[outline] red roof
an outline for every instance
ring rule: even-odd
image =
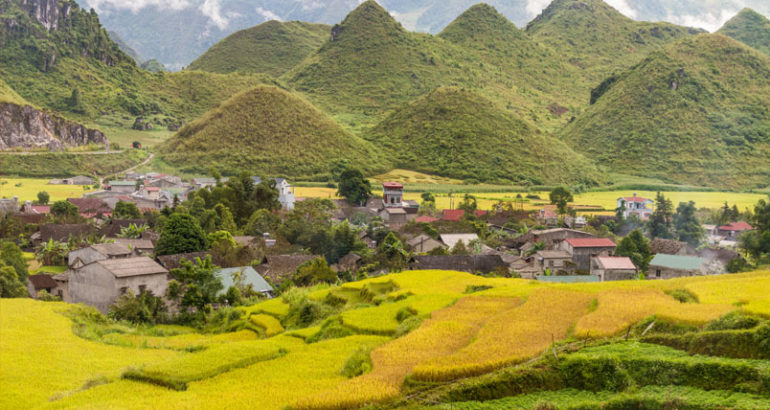
[[[621,198],[627,202],[644,202],[653,201],[647,198],[638,197],[634,196],[635,197],[627,197]]]
[[[442,220],[447,221],[460,221],[464,215],[464,211],[459,209],[455,209],[451,210],[450,209],[446,209],[442,211]],[[486,215],[488,211],[480,210],[476,210],[475,213],[476,217],[480,217]]]
[[[153,192],[158,191],[161,189],[158,187],[148,187],[144,188],[149,192]]]
[[[745,222],[735,222],[730,224],[722,226],[720,226],[716,229],[723,231],[733,231],[737,232],[751,230],[754,228],[749,224]]]
[[[383,182],[382,186],[386,189],[403,189],[403,185],[401,183],[395,182]]]
[[[105,202],[98,198],[69,198],[66,200],[74,205],[78,208],[79,213],[93,214],[102,213],[102,214],[111,213],[111,209]]]
[[[50,213],[51,205],[31,205],[31,210],[39,214],[46,214]]]
[[[440,220],[437,218],[425,215],[426,216],[420,216],[415,219],[416,222],[419,223],[432,223]]]
[[[570,238],[565,240],[574,248],[584,248],[607,247],[616,247],[615,243],[611,240],[607,238]]]
[[[629,257],[621,257],[601,256],[596,258],[601,265],[604,269],[611,269],[632,270],[637,269]]]
[[[558,214],[548,207],[544,207],[540,212],[540,216],[544,218],[557,218]]]

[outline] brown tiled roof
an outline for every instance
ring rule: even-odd
[[[112,209],[102,200],[98,198],[89,197],[85,198],[68,198],[67,201],[74,205],[78,208],[78,213],[112,213]]]
[[[85,224],[48,224],[40,227],[41,239],[43,242],[47,242],[52,238],[56,241],[65,241],[69,240],[70,236],[74,237],[91,234],[94,230],[91,225]]]
[[[166,269],[148,257],[135,257],[133,258],[109,259],[96,262],[105,268],[118,278],[156,274],[163,273],[169,273]]]
[[[107,224],[106,224],[100,229],[99,234],[108,237],[117,237],[117,235],[121,233],[121,229],[129,227],[132,224],[139,226],[146,225],[146,221],[142,219],[123,219],[121,220],[112,220]]]
[[[29,282],[32,284],[35,289],[42,289],[53,288],[57,287],[57,282],[53,279],[51,275],[41,274],[36,275],[32,275],[28,277]]]
[[[199,258],[203,259],[211,253],[205,252],[194,252],[192,253],[188,253],[169,255],[158,256],[157,258],[161,265],[162,265],[169,270],[176,269],[181,267],[181,260],[184,259],[193,262],[195,258]]]
[[[415,256],[411,264],[411,268],[415,270],[447,270],[462,271],[472,273],[478,272],[489,273],[500,267],[507,269],[509,265],[505,263],[499,255],[439,255],[435,256],[429,255],[427,256]]]
[[[23,213],[19,214],[13,215],[13,217],[25,224],[34,224],[38,225],[46,221],[47,215],[45,214],[29,214]]]
[[[91,248],[104,255],[111,256],[115,256],[128,255],[133,252],[124,244],[116,243],[103,243],[99,244],[91,245]]]
[[[681,242],[673,240],[667,239],[655,238],[650,243],[650,249],[652,254],[657,254],[659,253],[664,254],[675,255],[679,253],[681,249],[687,246],[687,242]]]
[[[136,249],[154,249],[154,245],[153,242],[147,239],[137,239],[119,238],[114,239],[115,244],[120,244],[128,247],[133,250]]]
[[[270,255],[265,258],[266,262],[259,266],[258,269],[259,273],[266,278],[272,283],[280,283],[292,276],[302,264],[320,257],[316,255]]]

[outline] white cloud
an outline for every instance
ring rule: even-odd
[[[129,10],[135,13],[144,8],[149,7],[156,7],[161,9],[181,10],[191,6],[189,0],[132,0],[128,1],[124,0],[88,0],[87,2],[89,6],[99,12],[103,11],[105,7],[125,10]]]
[[[534,17],[540,14],[544,8],[546,8],[551,2],[551,0],[527,0],[527,3],[525,9],[530,16]]]
[[[687,15],[675,16],[671,15],[667,16],[665,20],[676,24],[691,27],[701,28],[711,32],[715,32],[725,24],[728,20],[736,15],[741,10],[737,9],[724,9],[711,12],[706,12],[696,15]]]
[[[203,4],[199,7],[199,11],[205,16],[209,18],[214,25],[221,30],[223,30],[227,28],[231,20],[243,16],[241,14],[234,12],[229,12],[223,13],[221,9],[221,0],[204,0]]]
[[[637,11],[628,4],[628,0],[606,0],[606,2],[621,13],[631,18],[637,18]]]
[[[265,21],[275,20],[278,21],[284,21],[281,17],[274,13],[261,7],[257,7],[256,10],[257,13],[264,18]]]

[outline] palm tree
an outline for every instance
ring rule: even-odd
[[[48,242],[41,245],[36,254],[36,259],[46,266],[59,265],[64,264],[69,248],[67,244],[63,242],[54,241],[51,237]]]

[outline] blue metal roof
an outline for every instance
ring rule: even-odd
[[[563,276],[544,276],[536,276],[536,280],[543,282],[554,283],[578,283],[595,282],[599,282],[600,278],[596,275],[585,275]]]
[[[270,292],[274,290],[270,284],[250,266],[245,267],[241,267],[221,269],[215,272],[215,275],[219,278],[223,285],[223,289],[217,294],[219,295],[224,294],[228,289],[234,285],[234,274],[241,273],[241,285],[246,286],[251,285],[254,291],[259,293]]]

